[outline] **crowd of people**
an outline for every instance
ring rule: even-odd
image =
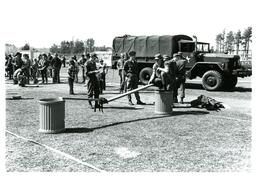
[[[20,86],[24,86],[30,83],[31,79],[35,85],[39,83],[39,78],[41,75],[41,84],[48,83],[48,77],[52,78],[52,83],[60,83],[60,68],[66,66],[66,58],[64,55],[61,60],[59,56],[56,52],[53,57],[51,54],[42,54],[32,60],[29,59],[29,55],[18,52],[14,56],[10,55],[6,55],[6,72],[9,79],[13,80],[14,84],[19,84]],[[72,96],[74,93],[74,82],[78,82],[78,73],[81,68],[82,79],[82,83],[87,82],[87,87],[88,91],[87,93],[89,103],[93,108],[92,101],[95,101],[95,105],[97,108],[98,102],[94,99],[99,99],[99,95],[106,89],[106,75],[108,72],[108,67],[101,58],[100,60],[95,53],[85,54],[87,55],[82,54],[78,60],[76,55],[72,56],[68,63],[69,64],[68,71],[68,76],[69,92]],[[187,61],[183,56],[181,52],[179,52],[173,55],[173,59],[167,55],[155,54],[155,62],[153,66],[153,72],[148,83],[159,87],[160,90],[169,91],[173,91],[173,98],[174,102],[178,102],[178,89],[180,89],[180,101],[182,104],[185,97],[185,82],[186,78],[185,73],[185,68]],[[138,73],[139,75],[139,68],[136,59],[136,51],[130,51],[128,55],[127,53],[122,53],[120,58],[117,63],[118,73],[120,77],[120,93],[126,92],[138,88],[139,80]],[[134,92],[138,105],[144,105],[145,103],[141,101],[139,92]],[[134,105],[131,95],[128,95],[128,101],[129,105]]]

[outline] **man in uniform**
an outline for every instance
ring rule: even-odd
[[[162,79],[161,75],[161,71],[156,69],[158,69],[158,67],[162,68],[164,67],[163,58],[161,55],[162,54],[156,54],[155,57],[155,62],[152,68],[153,70],[152,74],[148,83],[148,84],[153,83],[154,85],[159,87],[159,89],[162,89],[163,87]]]
[[[56,53],[54,58],[53,58],[51,63],[53,71],[53,83],[60,83],[60,71],[62,63],[60,58],[59,58],[57,53]]]
[[[21,69],[22,65],[23,67],[23,62],[21,56],[23,55],[19,52],[17,52],[14,57],[16,58],[14,58],[13,71],[16,75],[17,74],[16,70]],[[13,80],[14,84],[16,84],[19,82],[14,78]]]
[[[125,82],[124,69],[124,64],[127,59],[127,54],[125,53],[121,53],[120,57],[121,55],[121,57],[117,62],[117,66],[118,72],[120,79],[120,93],[122,93],[125,89],[124,90],[125,86]]]
[[[172,91],[174,90],[175,82],[176,65],[175,61],[171,60],[171,58],[167,55],[163,55],[163,63],[164,68],[160,67],[162,66],[157,67],[157,71],[161,73],[161,80],[163,88],[166,91]]]
[[[180,51],[178,54],[174,54],[174,59],[176,63],[177,68],[176,77],[176,87],[174,91],[175,94],[174,94],[176,98],[175,97],[175,102],[178,102],[177,98],[178,94],[178,90],[180,90],[180,102],[183,103],[183,99],[185,98],[185,87],[186,75],[186,71],[185,66],[186,68],[187,61],[183,56],[182,58],[182,54]]]
[[[24,59],[23,64],[21,68],[22,72],[23,73],[26,80],[25,81],[26,84],[29,84],[30,72],[31,62],[29,58],[29,55],[27,54],[23,54]]]
[[[99,98],[99,82],[97,78],[97,73],[98,75],[99,71],[98,69],[97,71],[96,62],[97,57],[95,53],[91,53],[90,55],[90,59],[87,61],[85,66],[86,68],[86,74],[89,80],[88,80],[87,84],[88,92],[89,104],[92,108],[93,107],[91,101],[91,100],[93,97],[93,95],[95,99]],[[95,101],[95,107],[98,107],[98,103],[99,102]]]
[[[85,67],[84,66],[87,60],[88,59],[86,59],[84,54],[82,54],[80,59],[79,62],[80,67],[81,65],[82,73],[82,79],[83,79],[82,83],[86,82],[85,81]]]
[[[135,56],[136,56],[136,52],[134,51],[130,51],[129,54],[130,57],[129,60],[126,61],[124,65],[124,69],[125,75],[127,79],[127,90],[130,91],[134,89],[138,88],[138,73],[139,71]],[[144,103],[140,100],[139,92],[136,92],[134,93],[137,101],[137,104],[142,105],[146,104]],[[129,104],[131,105],[135,105],[132,102],[131,95],[128,95]]]

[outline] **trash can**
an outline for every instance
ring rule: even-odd
[[[62,100],[64,99],[60,97],[58,98],[51,98],[41,99],[39,100],[40,108],[40,117],[39,115],[40,121],[40,127],[39,132],[44,133],[57,133],[61,132],[65,130],[65,120],[64,122],[65,116],[65,100]]]
[[[172,114],[173,102],[173,91],[162,91],[159,90],[155,91],[155,113],[160,114]]]

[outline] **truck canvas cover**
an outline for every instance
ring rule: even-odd
[[[154,57],[154,55],[159,53],[163,55],[164,54],[168,54],[166,55],[172,56],[173,54],[178,52],[178,41],[181,40],[191,40],[193,39],[188,36],[184,35],[176,35],[172,36],[168,35],[160,36],[130,36],[126,35],[122,37],[118,37],[114,38],[113,43],[113,55],[120,56],[120,54],[125,52],[128,53],[131,51],[135,51],[137,57]]]

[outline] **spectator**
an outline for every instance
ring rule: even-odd
[[[50,76],[48,77],[53,77],[52,68],[52,64],[51,66],[53,58],[51,54],[49,53],[48,52],[47,60],[47,64],[48,68],[47,66],[47,71],[49,71],[49,74],[46,74]]]
[[[124,68],[124,64],[127,59],[127,54],[125,53],[121,53],[121,58],[118,60],[117,65],[118,72],[120,79],[120,92],[121,94],[124,90],[125,86],[125,81]]]
[[[26,78],[26,84],[29,84],[30,74],[30,69],[31,63],[29,57],[29,55],[28,54],[24,54],[23,57],[23,64],[21,68],[22,72]]]
[[[6,56],[6,61],[7,59],[6,64],[6,71],[9,78],[9,80],[13,79],[13,59],[11,55],[7,55],[9,56]]]
[[[38,83],[37,75],[38,73],[38,60],[35,58],[32,63],[31,70],[31,75],[33,79],[33,83],[36,84]]]
[[[59,58],[57,53],[56,53],[54,58],[52,60],[51,67],[52,65],[53,73],[53,83],[60,83],[60,72],[61,66],[62,62],[61,64],[61,59]]]
[[[75,55],[71,58],[74,60],[75,66],[77,70],[77,73],[75,75],[75,82],[78,83],[78,76],[79,70],[79,66],[76,55]]]
[[[86,82],[85,81],[85,66],[84,66],[87,60],[85,57],[85,55],[81,55],[81,59],[79,61],[79,65],[81,66],[82,72],[82,79],[83,79],[82,83]]]
[[[69,89],[69,94],[74,94],[74,88],[73,90],[74,84],[73,86],[74,82],[75,76],[77,69],[75,66],[74,60],[72,60],[74,59],[70,60],[69,65],[70,65],[68,71],[68,75],[69,75],[68,79],[69,85],[70,91]]]
[[[62,63],[64,68],[66,65],[66,58],[63,54]]]
[[[47,55],[45,54],[43,54],[41,59],[39,61],[39,68],[42,78],[42,83],[44,83],[44,82],[48,83],[47,72],[48,63],[47,60]]]
[[[105,91],[106,89],[106,80],[105,80],[107,72],[108,72],[107,64],[105,63],[104,63],[103,59],[101,59],[99,65],[98,63],[98,67],[99,73],[97,75],[99,82],[99,84],[100,94],[102,94],[104,89]]]

